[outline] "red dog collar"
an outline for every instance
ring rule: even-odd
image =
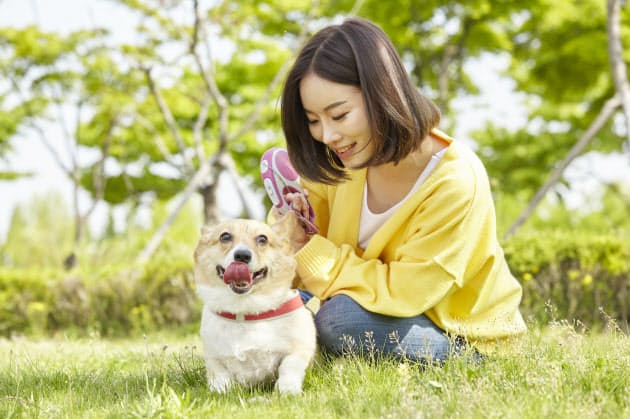
[[[238,314],[227,312],[217,312],[218,315],[228,319],[242,321],[251,321],[262,320],[280,316],[296,310],[304,305],[299,294],[296,294],[295,296],[278,307],[278,308],[257,314]]]

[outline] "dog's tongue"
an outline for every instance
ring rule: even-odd
[[[247,264],[242,262],[231,262],[227,267],[224,273],[224,277],[223,278],[225,283],[228,284],[248,282],[248,283],[252,281],[252,276],[249,269]]]

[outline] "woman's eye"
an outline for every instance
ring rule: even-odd
[[[258,245],[264,245],[268,243],[268,237],[264,235],[260,235],[256,237],[256,241]]]
[[[307,120],[309,125],[313,125],[317,123],[319,121],[315,120],[311,120],[309,119]]]
[[[337,121],[341,120],[347,116],[348,112],[345,112],[345,113],[335,116],[332,117],[333,120]]]

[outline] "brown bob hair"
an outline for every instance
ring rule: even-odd
[[[299,86],[302,79],[312,73],[329,81],[358,87],[362,93],[366,106],[372,138],[375,143],[375,154],[361,166],[366,167],[391,162],[397,163],[418,147],[421,142],[440,121],[440,112],[436,105],[418,91],[408,75],[395,48],[385,33],[374,24],[364,19],[351,18],[338,25],[329,26],[314,34],[300,52],[286,79],[281,100],[281,119],[290,160],[300,175],[308,180],[330,184],[336,184],[348,178],[341,161],[326,145],[314,139],[310,133],[307,117],[301,101]]]

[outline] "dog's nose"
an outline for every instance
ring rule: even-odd
[[[240,249],[234,253],[234,260],[239,262],[248,263],[251,261],[252,256],[250,250]]]

